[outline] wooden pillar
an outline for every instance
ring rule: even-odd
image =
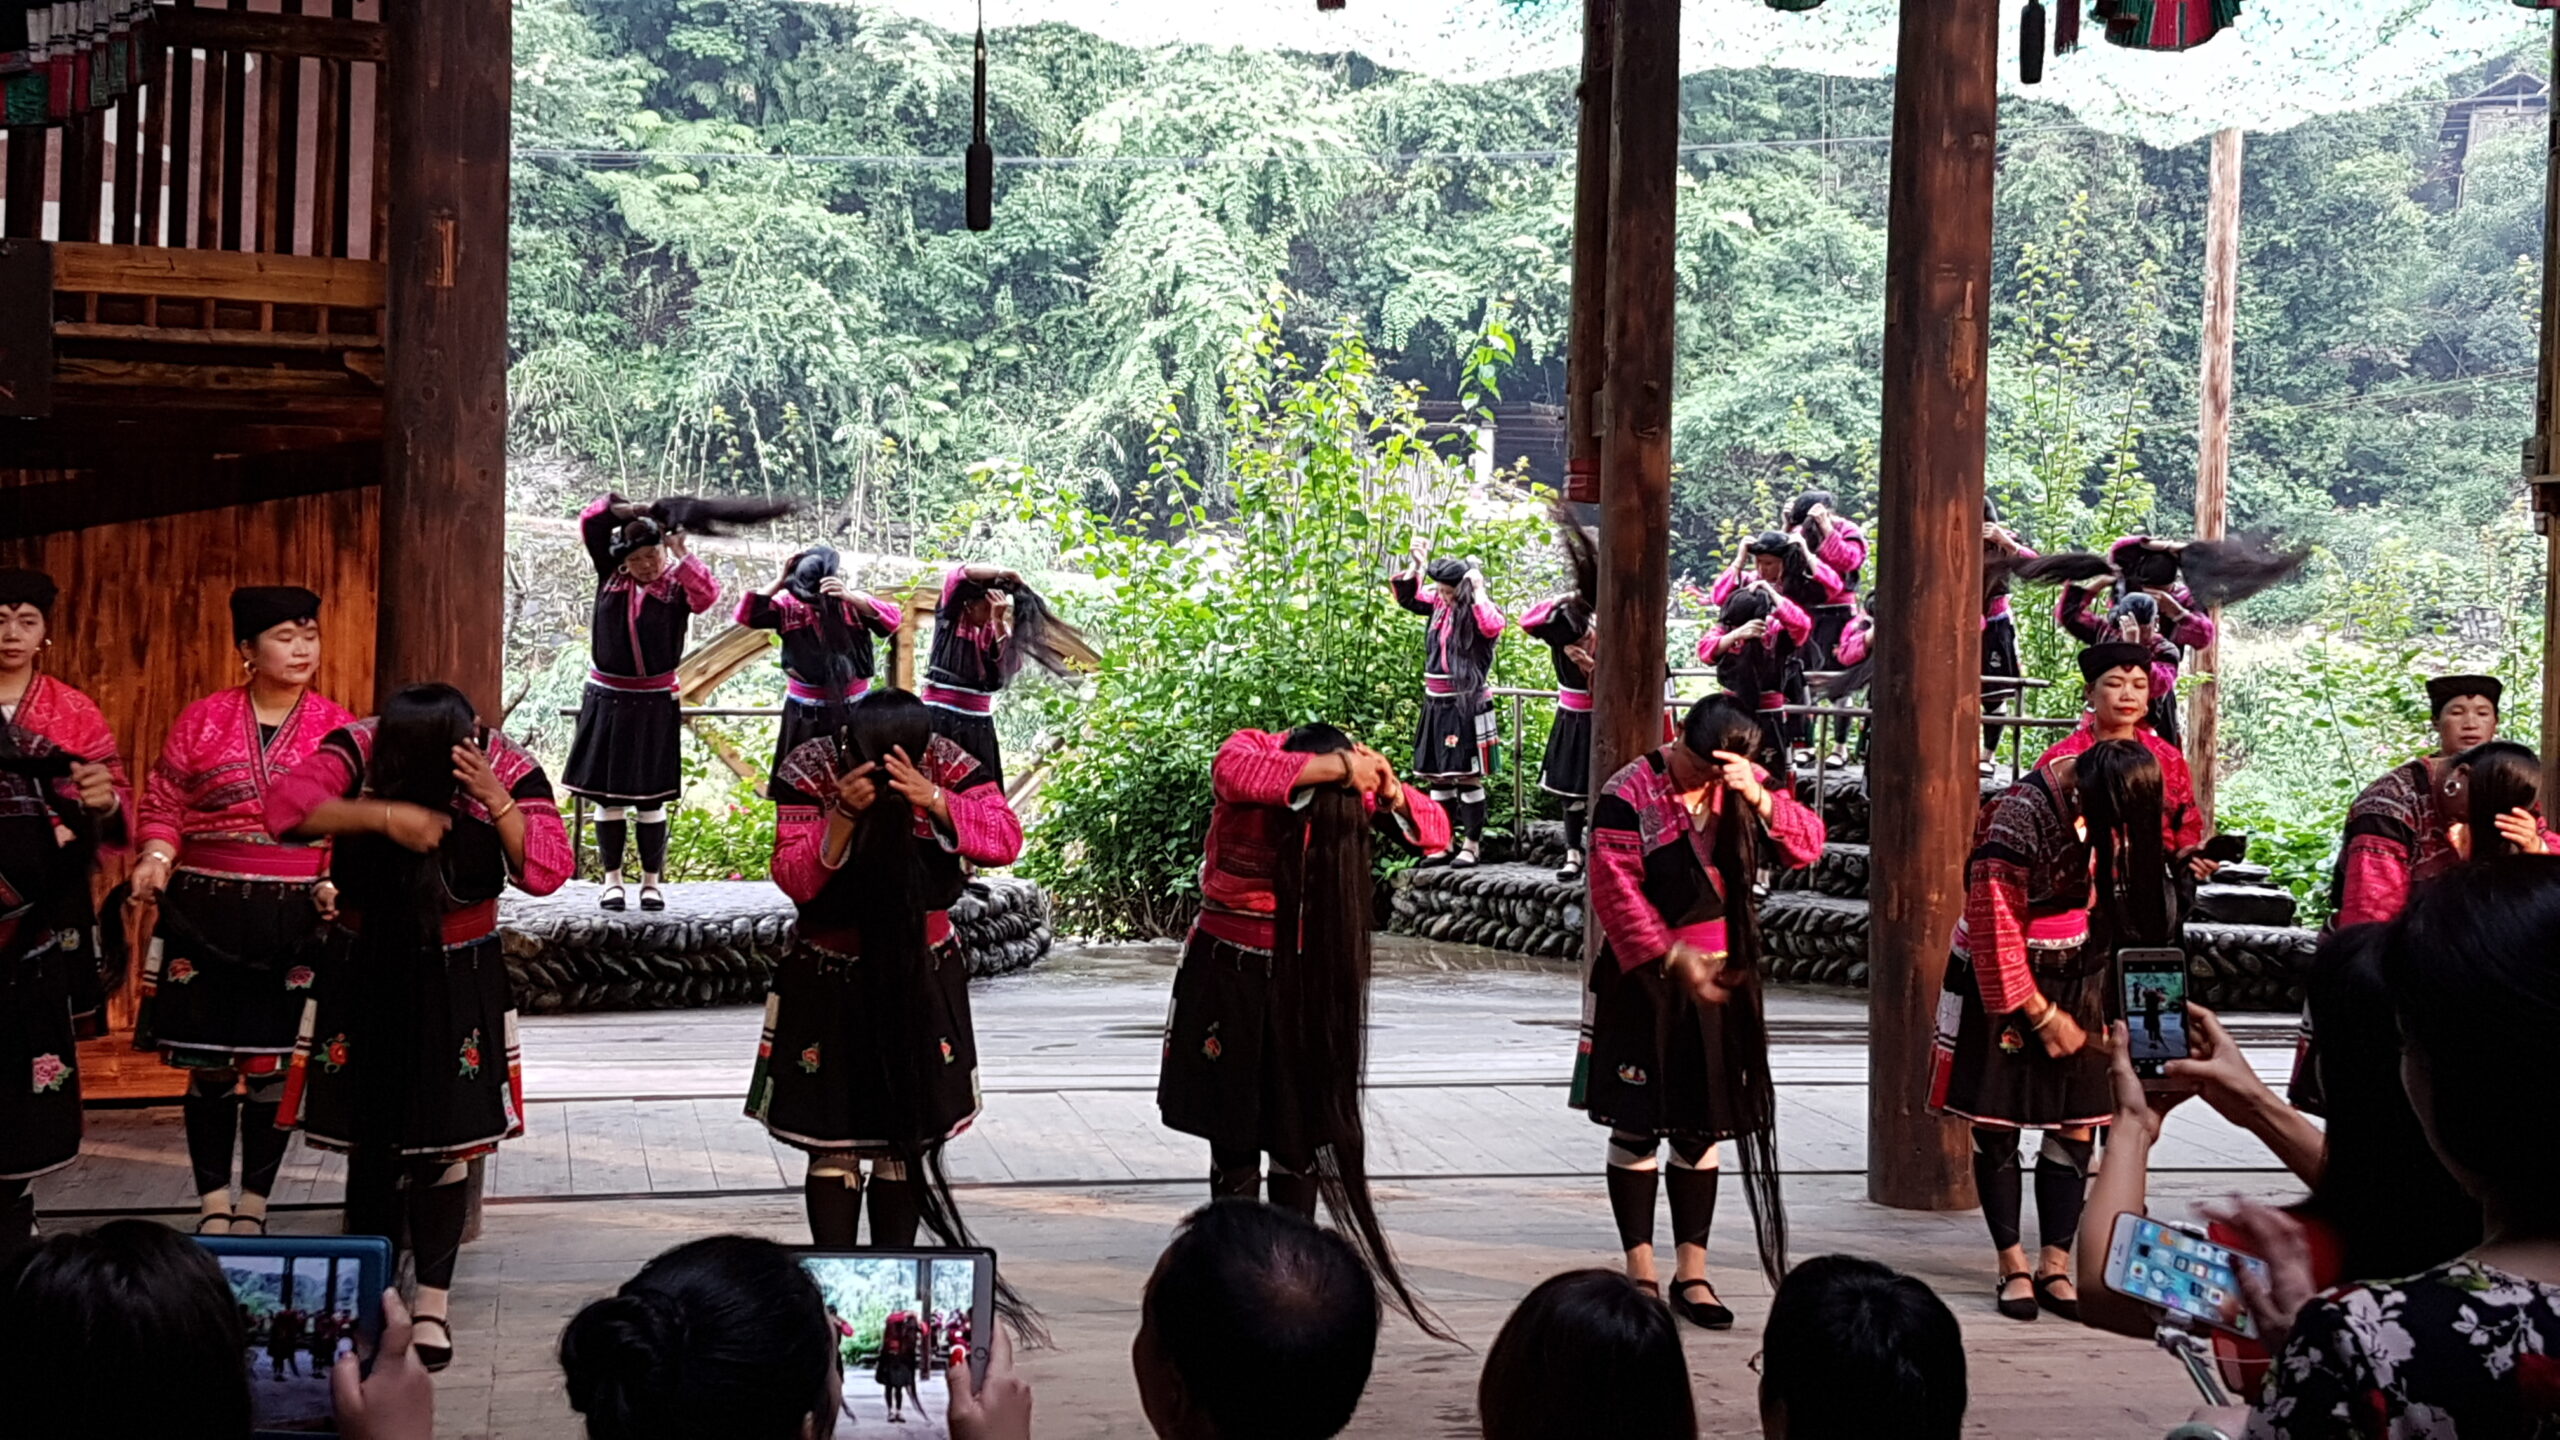
[[[2195,538],[2217,540],[2225,535],[2242,181],[2242,130],[2232,126],[2216,132],[2212,142],[2205,251],[2204,304],[2201,344]],[[2203,678],[2190,694],[2187,729],[2187,753],[2196,803],[2209,833],[2214,827],[2218,740],[2219,605],[2212,609],[2218,639],[2198,652],[2196,666]]]
[[[1606,382],[1601,404],[1598,634],[1604,637],[1594,684],[1593,784],[1595,791],[1617,770],[1660,743],[1669,571],[1671,400],[1676,289],[1674,209],[1680,110],[1678,51],[1679,0],[1615,0],[1614,64],[1611,91],[1611,157],[1606,276]]]
[[[1580,503],[1598,500],[1600,401],[1605,381],[1607,342],[1607,279],[1611,168],[1612,78],[1615,59],[1614,22],[1617,0],[1584,0],[1584,45],[1579,96],[1573,250],[1567,357],[1566,499]]]
[[[1890,184],[1884,357],[1877,664],[1869,776],[1872,840],[1868,1195],[1876,1202],[1914,1210],[1972,1205],[1965,1129],[1929,1113],[1926,1104],[1934,1015],[1953,927],[1962,910],[1964,861],[1977,808],[1980,731],[1980,576],[1999,17],[1998,0],[1946,0],[1901,7]]]
[[[506,314],[507,308],[511,14],[508,0],[387,0],[384,11],[390,161],[381,179],[390,191],[385,462],[381,499],[381,580],[377,643],[377,697],[421,679],[457,684],[490,719],[502,710]]]
[[[2527,443],[2526,472],[2533,485],[2537,525],[2548,545],[2541,707],[2540,751],[2545,767],[2543,794],[2560,793],[2560,626],[2550,622],[2560,611],[2560,475],[2555,475],[2554,457],[2560,457],[2560,105],[2550,106],[2547,139],[2540,344],[2534,437]],[[2560,15],[2554,15],[2553,72],[2560,75]]]

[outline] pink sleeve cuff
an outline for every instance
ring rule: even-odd
[[[322,748],[307,758],[268,790],[263,813],[264,825],[271,837],[283,839],[301,826],[324,803],[343,798],[353,778],[343,758],[334,749]]]
[[[1795,643],[1801,645],[1811,635],[1812,625],[1808,613],[1793,601],[1782,596],[1778,599],[1774,615],[1776,626]]]
[[[1500,609],[1492,604],[1489,600],[1479,596],[1474,607],[1474,618],[1480,633],[1487,638],[1498,637],[1506,627],[1507,621]]]
[[[1546,624],[1553,616],[1558,603],[1555,599],[1549,599],[1538,603],[1522,614],[1519,619],[1519,624],[1524,631],[1532,631]]]
[[[699,557],[687,554],[675,570],[675,579],[687,595],[689,607],[696,614],[708,612],[717,602],[721,588],[717,579]]]
[[[1453,843],[1453,828],[1444,808],[1427,794],[1408,784],[1403,787],[1407,812],[1398,820],[1407,839],[1426,854],[1435,855],[1447,852]]]
[[[954,565],[946,571],[939,601],[939,608],[946,609],[951,605],[956,591],[966,578],[967,570],[966,565]]]
[[[582,509],[578,518],[581,522],[595,518],[603,514],[618,499],[614,493],[607,492],[598,496]]]
[[[2217,636],[2217,627],[2209,614],[2201,610],[2192,610],[2172,629],[2170,637],[2177,644],[2194,650],[2210,646]]]
[[[1721,574],[1707,592],[1711,603],[1721,606],[1741,585],[1741,572],[1737,569],[1729,569]]]
[[[990,867],[1008,866],[1018,859],[1022,848],[1022,828],[999,786],[989,783],[963,791],[945,792],[957,853],[974,864]]]
[[[1589,854],[1590,907],[1621,971],[1631,971],[1659,960],[1670,951],[1671,935],[1658,914],[1642,894],[1643,860],[1640,841],[1633,832],[1594,829]]]
[[[832,872],[820,861],[825,827],[824,810],[807,806],[789,806],[778,809],[775,851],[770,873],[775,883],[793,902],[804,903],[817,897]]]
[[[1798,869],[1808,867],[1822,856],[1828,830],[1819,814],[1796,799],[1792,792],[1772,790],[1772,813],[1767,823],[1770,835],[1787,867]]]
[[[555,802],[547,799],[518,800],[518,807],[526,820],[526,859],[523,873],[514,878],[518,888],[529,895],[542,896],[556,892],[576,870],[575,855]]]
[[[901,628],[904,620],[904,610],[897,604],[877,596],[869,596],[873,617],[867,624],[874,633],[883,636],[894,634]]]

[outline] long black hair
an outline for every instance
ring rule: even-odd
[[[999,654],[1000,667],[1006,676],[1017,674],[1026,660],[1058,678],[1100,668],[1100,654],[1077,627],[1058,616],[1042,595],[1025,583],[1008,586],[1012,599],[1011,623]]]
[[[493,898],[504,884],[504,869],[493,828],[458,824],[435,849],[419,855],[379,835],[350,835],[337,840],[332,870],[350,909],[363,916],[367,932],[423,944],[440,943],[443,915],[452,905]],[[363,788],[368,797],[417,805],[439,815],[450,814],[457,792],[452,749],[477,740],[477,715],[471,700],[452,685],[430,682],[406,686],[386,701],[377,720]]]
[[[1799,545],[1785,532],[1773,530],[1761,533],[1747,547],[1748,553],[1755,557],[1766,555],[1780,557],[1782,564],[1782,577],[1778,584],[1781,589],[1790,591],[1811,583],[1813,576],[1808,551]]]
[[[1776,1100],[1769,1059],[1762,989],[1762,954],[1753,889],[1758,882],[1760,819],[1730,793],[1718,807],[1717,826],[1710,853],[1724,899],[1728,976],[1739,976],[1727,1001],[1700,1019],[1721,1029],[1722,1052],[1738,1066],[1736,1110],[1750,1121],[1736,1139],[1757,1246],[1764,1270],[1773,1283],[1786,1273],[1788,1234],[1775,1135]],[[1764,733],[1755,714],[1741,699],[1717,693],[1695,703],[1685,715],[1679,743],[1702,765],[1720,769],[1717,751],[1751,756],[1763,745]]]
[[[2451,772],[2462,777],[2468,812],[2461,817],[2468,827],[2472,861],[2484,861],[2520,853],[2514,844],[2496,829],[2495,818],[2515,809],[2537,814],[2541,764],[2533,749],[2519,743],[2493,740],[2467,750],[2453,760]]]
[[[2198,605],[2206,607],[2236,603],[2289,580],[2299,572],[2311,554],[2307,548],[2282,548],[2265,535],[2243,533],[2220,540],[2190,540],[2177,554],[2177,573],[2183,577]]]
[[[1287,1117],[1279,1132],[1303,1137],[1313,1153],[1274,1156],[1282,1163],[1312,1176],[1328,1208],[1390,1301],[1436,1338],[1453,1338],[1405,1280],[1374,1207],[1366,1173],[1363,1111],[1374,889],[1370,809],[1358,790],[1339,784],[1314,788],[1303,812],[1305,825],[1281,825],[1274,856],[1273,1016],[1282,1054],[1301,1058],[1305,1070],[1284,1080],[1274,1101]],[[1338,754],[1352,749],[1351,737],[1335,726],[1316,722],[1293,729],[1282,744],[1289,754]]]
[[[1769,589],[1757,582],[1746,582],[1735,589],[1719,607],[1717,623],[1727,633],[1751,621],[1768,619],[1774,614],[1777,596]]]
[[[2077,757],[2075,782],[2079,812],[2087,826],[2096,899],[2092,912],[2092,945],[2097,953],[2133,946],[2167,946],[2175,943],[2175,896],[2168,868],[2163,833],[2164,778],[2158,760],[2138,739],[2098,741]]]
[[[1572,1437],[1606,1437],[1610,1440],[1696,1440],[1698,1419],[1682,1343],[1668,1308],[1618,1271],[1585,1268],[1553,1276],[1533,1289],[1507,1319],[1488,1353],[1476,1395],[1484,1440],[1567,1440]],[[1571,1376],[1576,1383],[1558,1384],[1558,1376]]]
[[[1600,571],[1596,532],[1578,519],[1567,502],[1559,498],[1551,508],[1551,517],[1557,527],[1559,543],[1565,555],[1572,582],[1572,593],[1588,612],[1596,610]]]
[[[812,1416],[829,1417],[839,1361],[838,1338],[825,1298],[796,1255],[766,1239],[725,1234],[688,1242],[655,1257],[610,1297],[586,1304],[565,1327],[557,1349],[571,1407],[583,1416],[589,1440],[685,1440],[717,1434],[744,1440],[798,1440]]]
[[[2339,1238],[2346,1280],[2377,1279],[2420,1273],[2477,1245],[2483,1232],[2479,1202],[2464,1192],[2430,1147],[2401,1080],[2402,1034],[2382,975],[2383,925],[2356,925],[2324,935],[2308,976],[2307,996],[2312,1027],[2320,1039],[2314,1060],[2327,1118],[2324,1164],[2300,1211],[2329,1225]]]

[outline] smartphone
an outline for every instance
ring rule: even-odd
[[[2109,1289],[2232,1334],[2256,1339],[2256,1324],[2239,1304],[2238,1272],[2244,1269],[2265,1283],[2269,1271],[2263,1259],[2222,1246],[2130,1211],[2116,1216],[2103,1280]]]
[[[913,1440],[948,1436],[948,1397],[953,1386],[976,1387],[984,1378],[993,1331],[996,1255],[987,1249],[838,1250],[801,1249],[801,1260],[825,1298],[844,1370],[841,1425],[866,1435],[868,1426],[902,1423],[898,1434]]]
[[[2160,1078],[2168,1061],[2187,1058],[2190,1052],[2186,1014],[2187,959],[2182,950],[2171,948],[2135,948],[2117,952],[2117,968],[2121,1013],[2128,1027],[2131,1057],[2136,1073],[2145,1078]]]
[[[382,1327],[381,1296],[389,1281],[393,1254],[389,1241],[379,1237],[207,1237],[198,1240],[220,1267],[238,1304],[246,1336],[245,1357],[251,1383],[253,1432],[260,1436],[338,1434],[329,1373],[339,1356],[352,1351],[368,1370],[379,1345]]]

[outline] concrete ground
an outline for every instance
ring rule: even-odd
[[[531,1133],[492,1165],[484,1235],[464,1251],[456,1292],[457,1361],[439,1385],[440,1435],[510,1439],[575,1435],[553,1353],[566,1318],[673,1243],[726,1230],[802,1239],[796,1153],[775,1151],[736,1115],[758,1024],[753,1010],[527,1020],[523,1035]],[[1436,1342],[1402,1319],[1390,1324],[1355,1435],[1474,1436],[1473,1385],[1492,1335],[1525,1291],[1556,1271],[1617,1260],[1599,1170],[1600,1133],[1562,1105],[1578,998],[1571,974],[1498,956],[1402,943],[1385,946],[1373,1003],[1372,1128],[1383,1215],[1411,1275],[1463,1345]],[[1200,1146],[1153,1124],[1151,1092],[1170,957],[1162,947],[1100,947],[977,989],[987,1115],[951,1154],[969,1221],[1047,1318],[1053,1344],[1023,1356],[1044,1437],[1145,1436],[1126,1358],[1143,1281],[1175,1221],[1206,1197]],[[1993,1313],[1989,1248],[1976,1215],[1890,1211],[1863,1200],[1865,1061],[1862,999],[1793,993],[1772,997],[1781,1135],[1795,1256],[1847,1250],[1915,1272],[1945,1295],[1967,1332],[1973,1434],[2156,1438],[2196,1403],[2176,1363],[2149,1347],[2045,1319],[2021,1325]],[[174,1109],[94,1110],[88,1158],[39,1190],[53,1216],[191,1212]],[[1741,1323],[1728,1335],[1683,1329],[1707,1436],[1758,1433],[1750,1370],[1770,1289],[1750,1258],[1749,1221],[1729,1186],[1713,1273]],[[2180,1111],[2160,1152],[2153,1192],[2167,1209],[2236,1192],[2284,1197],[2296,1189],[2254,1141],[2209,1117]],[[276,1229],[317,1233],[334,1228],[335,1170],[297,1145]],[[2264,1071],[2284,1067],[2290,1022],[2266,1016],[2241,1024],[2241,1038]],[[853,1377],[858,1411],[876,1419],[879,1393]]]

